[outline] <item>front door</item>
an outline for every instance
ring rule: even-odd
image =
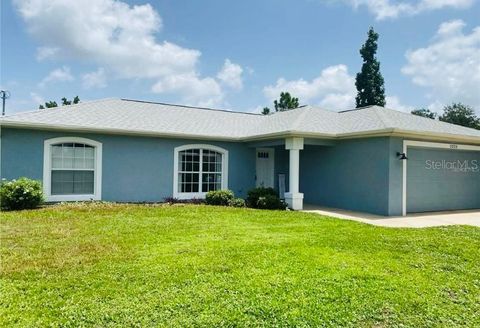
[[[274,188],[274,148],[257,148],[256,155],[256,187],[269,187]]]

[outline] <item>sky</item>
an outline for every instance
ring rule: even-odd
[[[12,94],[7,101],[7,114],[36,109],[42,102],[77,96],[83,101],[115,97],[253,112],[259,112],[285,91],[299,98],[302,105],[307,104],[333,110],[352,109],[355,105],[355,75],[361,68],[362,61],[358,51],[365,39],[370,25],[380,34],[378,56],[385,81],[388,108],[406,111],[421,107],[440,112],[445,104],[460,102],[473,106],[480,115],[480,0],[248,0],[236,1],[214,0],[144,0],[138,1],[86,0],[1,0],[1,55],[0,87]]]

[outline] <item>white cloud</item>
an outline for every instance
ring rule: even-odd
[[[66,66],[63,66],[52,71],[39,83],[39,87],[45,87],[48,83],[55,82],[64,82],[73,81],[74,79],[70,71],[70,68]]]
[[[40,61],[47,59],[54,58],[57,53],[59,52],[59,48],[55,47],[38,47],[37,50],[37,54],[36,58],[39,62]]]
[[[102,68],[100,68],[96,71],[92,72],[82,75],[82,83],[83,87],[87,89],[94,88],[102,88],[107,87],[105,70]]]
[[[415,108],[412,106],[402,104],[398,96],[386,96],[386,106],[384,107],[397,110],[409,113]]]
[[[224,84],[236,90],[241,90],[243,87],[243,83],[242,76],[243,70],[241,66],[237,64],[233,63],[228,59],[226,59],[223,66],[221,70],[217,75],[217,78]]]
[[[443,107],[444,109],[445,104],[437,100],[431,103],[427,106],[427,110],[428,109],[431,111],[441,114],[443,111]]]
[[[45,102],[44,98],[38,94],[34,92],[31,92],[30,95],[32,99],[36,105],[44,104]]]
[[[455,101],[463,102],[472,106],[478,110],[480,106],[480,26],[475,27],[470,34],[465,34],[463,30],[466,23],[460,20],[453,20],[440,25],[436,34],[429,45],[423,48],[411,50],[406,53],[407,64],[402,68],[402,72],[411,77],[414,84],[426,88],[433,107],[437,108],[439,103],[446,104]]]
[[[190,105],[195,105],[207,107],[212,106],[218,106],[222,102],[224,95],[218,82],[214,79],[210,77],[204,78],[200,78],[196,75],[188,74],[181,74],[177,75],[171,75],[159,80],[156,84],[152,86],[152,91],[156,93],[181,93],[183,96],[183,103]]]
[[[271,101],[278,98],[280,93],[284,91],[288,91],[294,96],[299,98],[302,104],[307,103],[318,105],[330,109],[344,109],[353,108],[355,105],[356,90],[355,85],[355,78],[349,74],[347,66],[343,65],[337,65],[325,68],[318,77],[311,81],[307,81],[303,79],[293,80],[289,81],[283,78],[278,79],[275,85],[266,86],[264,89],[264,95]]]
[[[160,83],[166,79],[182,80],[184,84],[196,85],[195,90],[202,89],[202,99],[197,99],[198,103],[212,101],[218,98],[218,91],[216,86],[209,93],[207,88],[198,85],[212,85],[212,78],[200,78],[197,69],[200,51],[185,48],[167,41],[159,42],[156,38],[162,27],[162,21],[159,15],[150,4],[129,6],[126,2],[110,0],[14,0],[17,9],[27,26],[29,33],[41,42],[42,46],[38,51],[38,59],[44,59],[53,56],[77,59],[103,67],[116,78],[151,79]],[[176,89],[183,92],[190,89],[185,87]],[[189,99],[190,95],[182,94]],[[187,83],[188,78],[193,79]]]
[[[461,34],[463,29],[466,25],[464,21],[457,19],[459,20],[453,20],[442,23],[439,27],[437,31],[436,37],[439,38],[445,38],[447,37]]]
[[[322,108],[334,110],[350,109],[355,107],[355,94],[347,93],[338,93],[336,94],[330,94],[326,95],[322,101],[320,101],[318,105],[322,107]]]
[[[415,15],[422,12],[436,10],[444,8],[463,9],[469,8],[476,0],[427,0],[407,1],[385,0],[343,0],[355,8],[362,7],[366,7],[371,13],[375,15],[376,19],[381,20],[391,18],[396,18],[403,15]]]
[[[248,108],[243,112],[249,113],[253,113],[258,114],[262,113],[263,109],[266,106],[255,106],[253,107]]]
[[[356,104],[355,99],[357,93],[355,85],[355,77],[349,74],[348,69],[346,65],[340,64],[341,65],[331,66],[324,69],[319,76],[311,81],[307,81],[302,79],[288,81],[283,78],[278,79],[275,85],[264,87],[264,94],[270,101],[277,100],[281,92],[288,91],[294,96],[299,98],[301,104],[307,104],[316,105],[326,109],[335,110],[343,110],[355,108]],[[414,107],[402,104],[397,96],[386,96],[386,107],[401,111],[410,112]]]

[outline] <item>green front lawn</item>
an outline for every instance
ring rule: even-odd
[[[346,326],[365,327],[480,326],[480,229],[472,227],[457,227],[422,229],[388,229],[342,220],[322,217],[314,214],[194,206],[93,205],[50,206],[42,210],[1,213],[1,264],[0,327],[22,326],[29,327],[61,326],[66,327],[91,326],[101,327],[202,326]]]

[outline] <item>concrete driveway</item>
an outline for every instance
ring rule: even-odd
[[[480,227],[480,210],[441,212],[434,212],[414,214],[410,214],[404,217],[390,217],[380,216],[364,213],[335,209],[320,207],[313,205],[304,205],[304,211],[338,218],[352,220],[378,226],[389,227],[398,227],[419,228],[454,225],[468,225]]]

